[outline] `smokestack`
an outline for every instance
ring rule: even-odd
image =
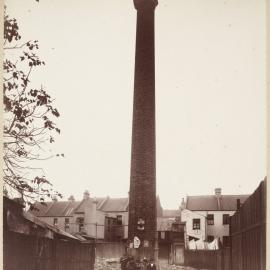
[[[221,196],[221,193],[222,189],[220,188],[215,188],[215,195],[217,196]]]
[[[158,0],[133,0],[137,13],[136,40],[135,63],[134,85],[133,106],[132,139],[131,158],[130,183],[128,241],[131,245],[132,252],[135,258],[141,259],[145,257],[149,260],[153,257],[158,264],[157,258],[158,252],[157,232],[156,181],[156,157],[155,114],[155,78],[154,19],[155,9],[158,3]],[[138,238],[142,244],[137,245],[138,241],[133,242]]]

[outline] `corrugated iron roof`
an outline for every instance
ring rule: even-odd
[[[212,211],[233,211],[237,210],[237,199],[240,199],[241,204],[242,203],[251,195],[222,195],[218,196],[214,195],[204,195],[202,196],[187,196],[187,199],[186,208],[193,211],[205,211],[203,210]]]

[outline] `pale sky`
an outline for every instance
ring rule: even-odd
[[[266,174],[266,0],[160,0],[156,10],[155,24],[156,86],[157,188],[163,208],[178,208],[182,198],[187,195],[213,194],[214,188],[221,187],[223,194],[252,193]],[[52,152],[65,154],[65,158],[55,158],[43,163],[44,170],[56,189],[63,193],[67,199],[72,193],[76,199],[81,199],[85,189],[89,189],[91,196],[127,197],[129,187],[133,88],[135,47],[136,11],[131,0],[40,0],[39,4],[33,0],[5,0],[10,17],[17,17],[23,40],[39,40],[40,44],[39,54],[47,65],[36,70],[31,79],[36,88],[41,85],[55,98],[55,104],[61,115],[58,124],[62,134],[56,137],[56,142],[52,147]]]

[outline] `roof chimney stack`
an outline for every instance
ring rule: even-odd
[[[181,205],[180,206],[180,210],[182,210],[186,208],[186,204],[184,198],[182,198]]]
[[[58,200],[56,195],[55,194],[52,198],[52,200],[53,202],[57,202]]]
[[[221,190],[222,192],[221,188],[215,188],[215,195],[217,196],[221,196]]]
[[[241,206],[241,204],[240,199],[237,199],[237,210],[239,210]]]
[[[68,201],[75,201],[75,199],[73,195],[70,195],[69,199],[68,197]]]
[[[84,194],[83,195],[83,199],[89,199],[90,198],[90,194],[88,190],[85,190]]]

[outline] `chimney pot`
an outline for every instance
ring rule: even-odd
[[[220,188],[215,188],[215,194],[216,196],[220,196],[221,194],[222,189]]]
[[[181,211],[182,210],[186,208],[186,206],[184,198],[182,198],[181,204],[180,207]]]
[[[52,198],[52,201],[57,202],[58,200],[56,195],[55,194]]]
[[[70,201],[75,201],[75,199],[73,195],[72,195],[67,199]]]
[[[90,198],[90,194],[88,190],[85,190],[84,194],[83,195],[83,199],[86,199]]]

